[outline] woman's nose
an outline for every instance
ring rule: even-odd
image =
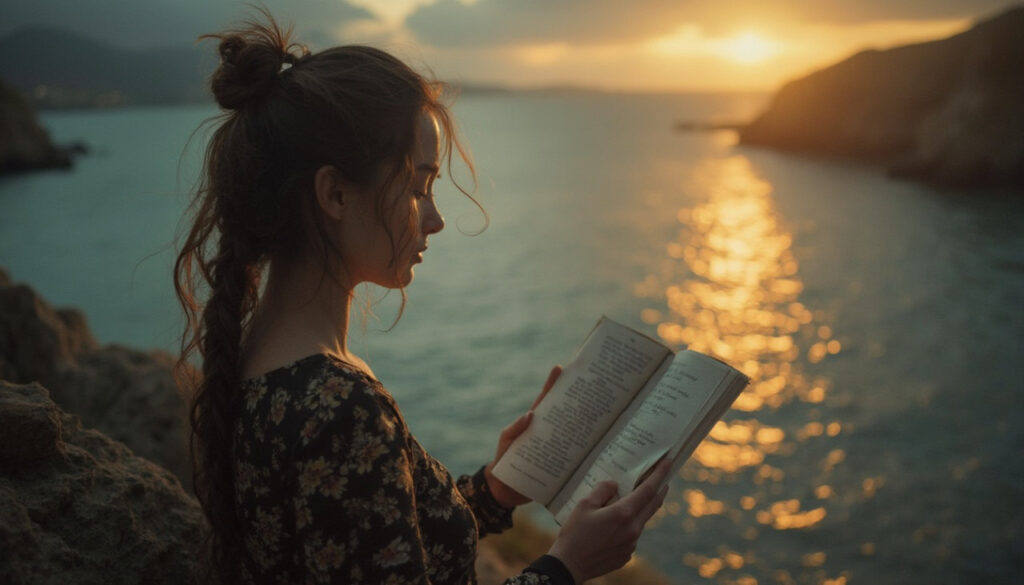
[[[436,203],[431,199],[426,207],[424,211],[422,229],[424,234],[429,235],[439,232],[444,228],[445,224],[444,219],[436,205]]]

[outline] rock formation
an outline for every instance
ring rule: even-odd
[[[166,470],[133,454],[127,447],[94,430],[83,429],[78,417],[63,413],[39,384],[21,385],[0,382],[0,582],[15,584],[178,584],[191,582],[203,521],[197,502],[183,490],[177,478]]]
[[[939,184],[955,186],[1024,186],[1024,6],[1018,6],[948,39],[905,46],[883,51],[869,50],[781,87],[764,113],[740,130],[740,143],[883,162],[894,172]]]
[[[66,168],[71,166],[70,150],[57,147],[52,142],[47,132],[40,126],[32,107],[26,99],[15,90],[4,83],[0,81],[0,175],[45,168]]]
[[[169,469],[190,489],[191,474],[186,441],[186,423],[184,402],[177,389],[173,376],[173,357],[161,352],[144,352],[114,345],[101,348],[88,329],[85,317],[75,309],[55,310],[29,287],[12,283],[4,271],[0,268],[0,378],[17,383],[38,382],[47,388],[54,401],[63,409],[78,415],[85,426],[98,429],[115,440],[123,442],[135,453]]]

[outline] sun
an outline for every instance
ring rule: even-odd
[[[719,56],[737,63],[746,65],[759,63],[767,60],[777,55],[780,51],[780,44],[765,37],[755,32],[747,31],[729,37],[714,41],[713,51]]]

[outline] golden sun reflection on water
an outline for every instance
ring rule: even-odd
[[[642,310],[640,318],[656,327],[657,334],[667,343],[713,354],[743,370],[752,382],[734,404],[731,420],[718,422],[681,472],[689,485],[678,502],[663,509],[659,522],[670,516],[682,516],[684,528],[693,529],[698,518],[725,517],[736,523],[744,539],[754,540],[759,530],[796,530],[812,528],[826,518],[834,490],[822,479],[846,458],[842,449],[825,449],[826,457],[818,460],[812,485],[782,488],[787,475],[785,460],[802,442],[827,440],[843,431],[840,421],[820,420],[820,406],[828,395],[829,380],[806,378],[803,364],[815,364],[843,350],[830,327],[799,300],[804,287],[793,251],[793,236],[784,227],[775,210],[771,184],[758,177],[746,156],[704,160],[696,175],[695,191],[707,199],[694,207],[678,210],[679,235],[664,246],[670,269],[648,277],[634,288],[637,295],[660,305]],[[757,583],[750,574],[724,574],[756,561],[753,555],[720,549],[717,556],[689,554],[682,560],[703,577],[726,583]],[[720,484],[725,480],[747,492],[716,501],[693,483]],[[787,405],[804,404],[804,418],[793,426],[793,416],[771,416]],[[799,567],[821,567],[825,553],[811,553],[796,562]],[[878,482],[858,486],[867,495]],[[826,583],[826,575],[811,582]]]

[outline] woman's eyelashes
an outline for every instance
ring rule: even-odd
[[[413,192],[414,196],[418,199],[429,199],[434,197],[433,188],[433,181],[429,182],[424,189],[414,189]]]
[[[434,197],[433,189],[433,185],[435,181],[441,178],[441,174],[438,174],[433,177],[429,178],[425,188],[421,190],[413,189],[413,195],[418,199],[428,199]]]

